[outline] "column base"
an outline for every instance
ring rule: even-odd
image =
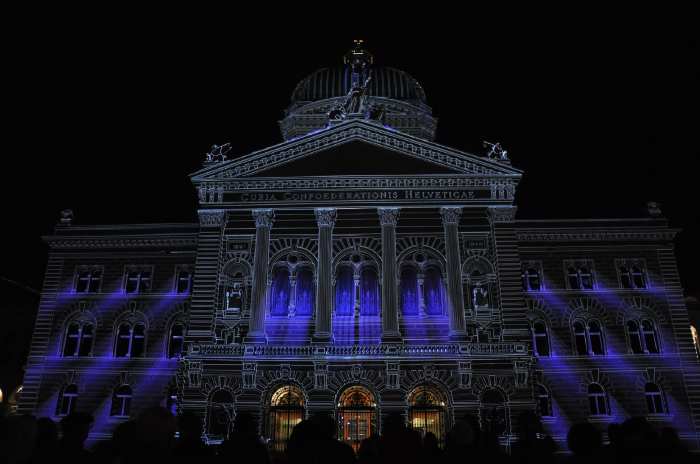
[[[333,339],[332,340],[332,335],[329,333],[317,333],[313,334],[311,343],[314,345],[326,345],[332,343]]]
[[[381,339],[381,343],[384,344],[391,344],[402,343],[403,339],[400,333],[396,332],[397,333],[390,333],[382,334]]]
[[[267,339],[265,334],[263,333],[252,333],[254,334],[248,333],[250,334],[247,334],[243,341],[244,344],[265,344],[267,343]]]

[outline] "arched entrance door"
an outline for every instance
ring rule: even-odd
[[[287,441],[294,427],[304,419],[304,397],[300,388],[294,385],[285,385],[276,390],[272,395],[270,405],[268,417],[268,433],[271,440],[272,449],[278,452],[282,452],[285,450]]]
[[[210,397],[207,414],[207,437],[209,442],[219,442],[227,438],[233,423],[234,413],[234,399],[232,394],[226,390],[215,390]]]
[[[490,432],[500,437],[509,434],[509,423],[508,412],[505,398],[502,392],[495,388],[488,388],[481,394],[481,403],[480,414],[481,426],[484,431]]]
[[[409,411],[409,421],[413,429],[421,432],[423,436],[429,432],[433,433],[442,444],[444,442],[446,423],[446,404],[443,396],[437,389],[427,386],[419,386],[412,391],[408,397]]]
[[[339,397],[338,408],[339,434],[340,439],[351,445],[356,452],[359,447],[360,443],[363,439],[367,438],[376,432],[376,401],[373,394],[366,388],[361,386],[350,386]]]

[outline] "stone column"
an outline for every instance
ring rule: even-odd
[[[270,232],[274,217],[274,213],[272,209],[256,209],[252,211],[256,226],[255,251],[254,259],[253,282],[251,301],[251,310],[249,330],[248,334],[246,338],[246,343],[266,343],[265,328],[265,316],[268,312],[268,268],[269,254]]]
[[[450,338],[456,340],[466,340],[466,335],[463,298],[461,280],[460,247],[458,233],[458,227],[459,221],[462,211],[461,207],[442,207],[440,211],[442,219],[445,238],[447,277],[447,296],[450,334]]]
[[[333,276],[332,267],[332,234],[336,216],[336,209],[332,208],[317,208],[315,211],[318,227],[318,262],[316,296],[316,307],[315,330],[313,337],[315,343],[327,343],[331,341],[331,323],[332,319],[331,314],[333,305],[332,296],[332,280]]]
[[[401,342],[401,335],[399,331],[398,318],[398,298],[396,272],[396,225],[399,214],[399,208],[379,208],[378,213],[380,218],[382,246],[382,342]]]

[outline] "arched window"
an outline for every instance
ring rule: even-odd
[[[629,320],[626,325],[627,329],[628,339],[630,350],[635,354],[640,354],[645,352],[642,345],[642,338],[640,334],[639,325],[635,320]]]
[[[667,413],[667,411],[664,397],[662,392],[658,385],[654,383],[646,383],[645,388],[645,396],[647,405],[648,413],[651,414],[663,414]]]
[[[141,357],[144,355],[145,347],[145,324],[142,322],[130,323],[132,322],[124,322],[119,325],[117,333],[117,338],[115,346],[115,357]]]
[[[533,323],[532,327],[533,341],[533,345],[535,349],[535,354],[538,356],[550,356],[550,348],[547,327],[545,323],[540,320],[538,320]]]
[[[274,316],[284,316],[288,315],[291,289],[289,280],[290,274],[287,268],[281,266],[274,269],[271,291],[270,314]]]
[[[287,441],[294,427],[304,419],[304,397],[302,392],[297,386],[291,385],[287,385],[276,390],[271,399],[268,422],[268,432],[273,447],[276,451],[281,452],[285,450]]]
[[[222,440],[228,437],[234,418],[234,401],[233,396],[228,390],[216,390],[211,394],[208,406],[207,415],[207,434],[209,439],[218,440]]]
[[[78,388],[76,384],[71,384],[64,387],[59,394],[56,410],[56,416],[66,416],[70,414],[75,411],[77,401],[78,393]]]
[[[522,274],[523,289],[527,291],[538,291],[541,289],[541,285],[539,271],[533,268],[525,268]]]
[[[340,431],[339,438],[349,444],[357,451],[362,440],[376,433],[376,402],[371,392],[363,386],[353,386],[346,389],[340,396],[338,406],[338,418],[341,430]]]
[[[549,417],[553,416],[553,412],[552,408],[551,399],[549,392],[544,386],[540,384],[535,384],[535,398],[538,412],[541,417]]]
[[[184,345],[185,326],[182,322],[177,322],[172,325],[169,336],[168,353],[168,358],[177,358],[183,353]]]
[[[122,385],[115,390],[113,394],[110,415],[114,417],[127,417],[130,415],[130,411],[133,394],[131,387],[127,385]]]
[[[222,290],[224,317],[240,317],[245,309],[246,300],[249,296],[249,288],[250,284],[249,275],[249,270],[243,261],[236,260],[231,260],[224,266],[222,274],[223,281]]]
[[[599,322],[593,320],[588,322],[588,334],[590,342],[591,353],[597,355],[604,355],[605,351],[603,339],[602,330]]]
[[[310,316],[314,314],[315,298],[315,288],[313,274],[312,270],[308,268],[302,268],[296,272],[295,305],[295,315],[306,316]]]
[[[92,353],[94,326],[93,323],[84,321],[74,321],[69,324],[66,331],[63,352],[63,356],[88,356]]]
[[[418,291],[417,273],[415,268],[411,266],[405,266],[401,271],[401,275],[400,282],[402,315],[415,316],[419,314],[419,307],[420,303]]]
[[[421,386],[412,391],[408,396],[409,410],[409,422],[414,430],[420,431],[423,436],[428,432],[433,433],[441,443],[444,442],[446,422],[446,405],[442,395],[435,388]]]
[[[601,384],[593,383],[588,386],[588,395],[590,414],[594,416],[605,415],[610,415],[607,395]]]
[[[442,276],[439,269],[435,267],[430,267],[425,271],[424,282],[424,289],[425,311],[427,315],[440,315],[445,314],[445,291]]]
[[[192,274],[187,268],[177,269],[176,278],[176,294],[189,294],[191,289],[192,279]]]
[[[642,334],[646,352],[654,354],[659,353],[659,347],[655,325],[652,320],[646,319],[642,319],[641,324]]]
[[[477,311],[481,309],[489,308],[490,304],[489,285],[484,276],[480,270],[474,270],[470,275],[470,283],[471,281],[469,300],[471,308]]]
[[[373,267],[367,266],[362,269],[360,277],[360,315],[377,316],[380,312],[380,303],[379,284],[377,272]]]
[[[573,329],[575,341],[576,354],[581,355],[589,355],[588,346],[588,341],[585,324],[581,321],[575,321],[573,324]]]

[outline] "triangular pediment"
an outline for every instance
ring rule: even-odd
[[[236,178],[365,175],[409,175],[442,174],[494,177],[520,177],[521,172],[507,164],[456,150],[402,133],[373,122],[357,119],[343,122],[318,132],[285,142],[233,160],[213,163],[191,175],[194,181],[212,181]]]

